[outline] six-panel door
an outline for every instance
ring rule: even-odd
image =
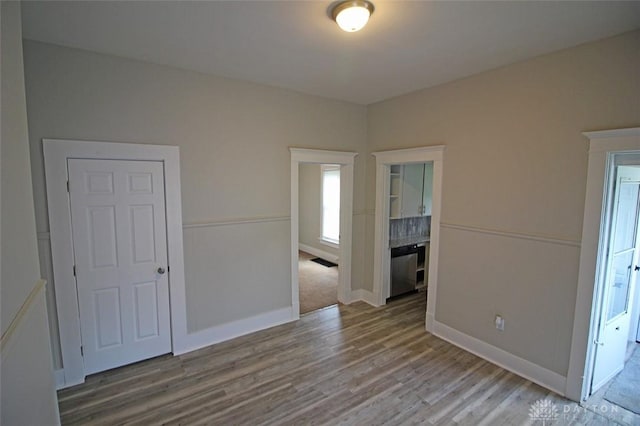
[[[80,320],[84,358],[85,374],[90,374],[171,352],[171,346],[163,162],[149,161],[94,160],[69,159],[68,163],[73,237]]]

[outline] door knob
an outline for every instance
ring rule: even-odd
[[[163,274],[165,273],[165,269],[161,267],[160,266],[157,270],[158,275],[159,274]]]

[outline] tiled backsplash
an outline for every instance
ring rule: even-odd
[[[419,217],[414,217],[395,219],[390,219],[390,234],[389,236],[390,240],[400,239],[417,236],[429,236],[430,230],[431,216],[423,216]]]

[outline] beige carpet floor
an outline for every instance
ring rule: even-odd
[[[338,267],[326,267],[311,261],[315,256],[305,252],[299,251],[299,285],[300,313],[303,314],[309,312],[338,303],[337,298]]]

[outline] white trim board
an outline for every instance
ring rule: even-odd
[[[293,321],[297,319],[293,314],[293,307],[287,307],[260,314],[250,317],[211,327],[204,330],[194,332],[187,335],[182,346],[178,351],[174,352],[175,355],[179,355],[248,334],[283,324]]]
[[[351,277],[353,202],[354,160],[358,153],[352,152],[317,150],[297,148],[291,147],[291,194],[290,198],[291,202],[291,287],[293,314],[295,319],[299,319],[299,283],[298,279],[299,215],[299,163],[328,164],[341,165],[340,222],[340,236],[339,255],[340,263],[337,292],[338,301],[342,303],[348,303],[351,296]]]
[[[616,142],[610,139],[625,139],[637,137],[640,137],[640,127],[635,127],[633,128],[627,128],[598,131],[583,132],[582,134],[590,139],[590,150],[608,150],[607,147]]]
[[[350,303],[361,301],[366,303],[374,307],[377,306],[375,297],[373,293],[367,290],[361,289],[356,289],[351,292]]]
[[[184,271],[179,148],[173,146],[65,140],[43,139],[46,183],[54,280],[65,386],[70,386],[84,382],[85,375],[81,346],[79,311],[75,281],[73,274],[74,257],[71,233],[70,207],[67,189],[67,160],[71,158],[127,160],[145,160],[162,161],[164,165],[166,207],[167,242],[170,271],[169,279],[172,349],[173,353],[182,351],[186,343],[187,326]]]
[[[436,336],[503,368],[555,392],[563,396],[566,385],[566,377],[510,353],[459,331],[435,320],[432,317],[429,322],[433,325],[433,329],[432,333]]]
[[[301,243],[299,243],[299,250],[303,251],[310,254],[335,263],[338,263],[339,257],[323,250]]]
[[[56,390],[59,390],[64,388],[67,387],[66,384],[65,380],[64,369],[62,368],[54,370],[54,376],[55,380]]]
[[[443,161],[445,145],[376,152],[372,153],[376,159],[376,192],[375,225],[374,268],[373,293],[376,307],[386,304],[386,296],[390,283],[389,217],[390,166],[396,164],[422,163],[433,162],[433,184],[431,226],[428,276],[429,280],[427,303],[427,315],[435,316],[438,275],[439,242],[441,213]],[[427,320],[427,328],[430,326]]]
[[[605,191],[605,183],[612,155],[618,153],[640,151],[640,127],[635,128],[621,129],[583,133],[589,140],[589,155],[586,186],[586,192],[578,280],[569,363],[565,396],[575,401],[584,401],[589,395],[593,361],[593,344],[597,330],[598,315],[591,315],[600,305],[596,288],[596,279],[600,266],[603,248],[600,242],[606,218]]]

